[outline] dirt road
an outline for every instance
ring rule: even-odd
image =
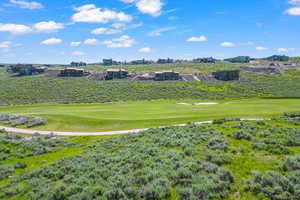
[[[35,134],[37,133],[43,135],[47,135],[52,134],[60,136],[97,136],[110,135],[114,135],[129,134],[138,133],[149,129],[151,128],[140,129],[124,130],[118,131],[98,132],[71,132],[51,131],[45,131],[26,129],[14,128],[10,127],[0,126],[0,130],[4,130],[8,132],[18,133],[27,134]],[[270,119],[251,118],[247,119],[247,118],[243,119],[240,120],[244,121],[255,121],[264,120],[268,120]],[[208,124],[214,122],[212,121],[205,121],[201,122],[196,122],[193,124]],[[175,126],[185,126],[188,124],[180,124],[178,125],[172,125]],[[157,127],[160,128],[164,128],[162,127]]]

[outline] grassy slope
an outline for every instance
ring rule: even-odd
[[[50,103],[97,103],[135,100],[180,99],[212,99],[235,98],[264,97],[300,97],[300,85],[295,83],[300,82],[299,70],[289,70],[283,75],[253,75],[242,72],[242,82],[214,82],[200,81],[186,82],[182,81],[174,82],[155,82],[121,81],[96,81],[86,77],[80,78],[47,78],[42,75],[22,77],[10,77],[2,71],[0,74],[0,105],[23,104]],[[173,68],[183,72],[190,73],[210,74],[211,72],[224,69],[231,69],[235,66],[219,64],[209,66],[191,65],[173,64],[175,65],[126,66],[128,70],[139,73],[140,72],[158,71],[160,69],[168,69]]]
[[[246,100],[215,101],[221,103],[216,105],[178,105],[179,102],[202,102],[189,100],[185,101],[150,101],[128,102],[109,103],[99,104],[72,104],[64,105],[51,104],[25,105],[0,107],[0,113],[23,114],[44,117],[48,122],[48,124],[38,128],[42,130],[63,131],[89,131],[94,132],[98,131],[121,130],[143,128],[192,122],[211,120],[226,117],[270,117],[286,112],[300,111],[300,99],[244,99]]]

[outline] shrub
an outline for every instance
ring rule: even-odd
[[[147,184],[144,189],[144,196],[146,200],[158,200],[166,198],[170,196],[171,192],[171,187],[169,181],[166,179],[156,179],[151,183]]]
[[[47,122],[43,119],[39,117],[30,117],[22,115],[3,114],[0,114],[0,121],[6,122],[8,124],[15,127],[16,126],[26,125],[29,129],[30,128],[46,124]]]
[[[294,170],[300,170],[300,154],[295,156],[294,156],[287,159],[285,163],[285,167],[286,169],[291,171]]]
[[[276,172],[270,171],[271,172],[261,173],[255,173],[254,175],[255,177],[249,181],[248,180],[248,184],[249,190],[256,194],[261,193],[270,198],[276,200],[285,200],[296,199],[299,197],[295,196],[295,187],[294,183],[290,180],[288,176],[283,175]]]
[[[224,152],[220,152],[216,151],[217,152],[209,152],[205,155],[206,159],[206,161],[208,161],[218,165],[229,164],[231,161],[231,156],[227,154],[224,154]]]
[[[227,141],[225,137],[218,135],[220,136],[216,136],[210,139],[209,140],[207,146],[208,149],[213,150],[227,150],[228,148],[228,146]]]
[[[247,140],[251,140],[253,135],[249,132],[251,131],[243,130],[239,130],[237,131],[236,131],[230,134],[230,136],[234,138],[239,140],[243,139]]]
[[[38,126],[45,125],[47,122],[43,119],[38,117],[34,117],[34,118],[27,122],[27,127],[30,128]]]
[[[25,169],[27,166],[28,165],[24,162],[18,162],[13,166],[17,169]]]
[[[14,170],[15,169],[13,165],[0,165],[0,181],[6,178],[7,178],[13,174]]]

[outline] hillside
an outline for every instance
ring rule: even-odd
[[[2,73],[0,81],[0,88],[1,92],[0,99],[0,105],[22,104],[45,103],[97,103],[121,101],[136,100],[167,99],[212,99],[235,98],[264,97],[300,97],[300,86],[299,84],[300,78],[298,70],[287,70],[284,75],[256,75],[242,72],[241,82],[220,82],[198,81],[186,82],[182,81],[174,82],[147,82],[129,81],[125,80],[121,81],[98,81],[91,78],[84,77],[80,78],[49,78],[43,75],[18,77],[11,77],[6,74]],[[186,72],[191,70],[195,73],[200,73],[207,74],[218,69],[232,69],[233,66],[220,67],[207,65],[209,66],[191,66],[183,68]],[[153,71],[157,68],[149,65],[147,71]],[[146,70],[143,66],[141,70]]]

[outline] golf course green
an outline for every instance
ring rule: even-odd
[[[35,128],[39,130],[56,131],[75,131],[79,132],[88,131],[90,132],[123,130],[154,127],[202,121],[233,117],[248,118],[272,117],[287,112],[295,112],[300,111],[300,99],[246,99],[242,100],[204,101],[187,100],[175,101],[158,100],[152,101],[125,102],[94,104],[44,104],[28,105],[6,106],[0,107],[0,113],[20,114],[41,117],[48,121],[46,125]]]

